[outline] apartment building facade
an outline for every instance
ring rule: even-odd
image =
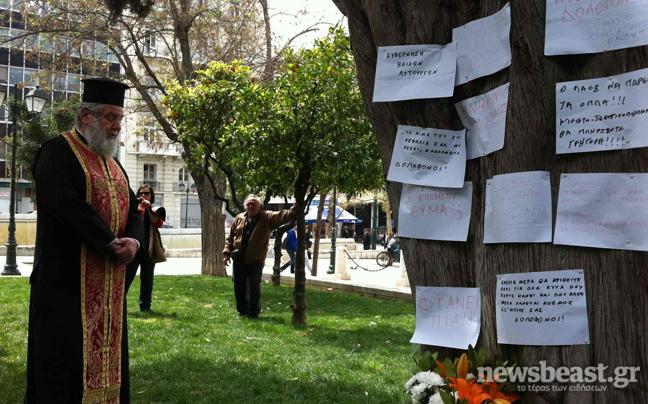
[[[0,0],[0,91],[10,96],[14,95],[16,84],[21,83],[25,86],[17,95],[22,99],[26,93],[37,85],[49,90],[50,102],[79,99],[82,89],[81,79],[85,76],[120,76],[121,67],[116,56],[110,52],[106,44],[93,40],[74,41],[61,35],[33,35],[22,38],[28,31],[29,25],[20,9],[23,2],[19,0]],[[123,128],[118,157],[126,169],[134,189],[143,184],[149,184],[156,189],[156,205],[165,206],[167,213],[167,223],[174,227],[200,227],[200,211],[195,187],[181,156],[181,150],[176,144],[169,142],[158,128],[149,114],[135,107],[138,99],[135,90],[129,90],[126,106],[127,113]],[[0,105],[0,213],[9,211],[11,154],[8,140],[12,130],[9,113],[6,107]],[[34,210],[33,197],[33,186],[26,173],[27,167],[21,167],[17,172],[16,213],[25,213]],[[163,60],[163,55],[158,54],[153,36],[146,45],[147,52],[153,61],[157,58]]]

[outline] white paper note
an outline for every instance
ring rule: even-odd
[[[421,344],[462,349],[467,349],[469,344],[475,346],[480,332],[481,309],[480,288],[432,287],[416,286],[416,329],[410,342]]]
[[[503,69],[511,64],[510,30],[511,20],[510,5],[506,4],[499,12],[487,17],[472,21],[462,26],[452,29],[453,41],[457,43],[457,61],[456,86],[470,81],[496,72]]]
[[[463,187],[466,163],[465,142],[465,130],[457,131],[450,130],[399,125],[390,163],[387,180],[411,184],[455,188]]]
[[[508,103],[509,83],[496,88],[482,95],[470,98],[460,102],[455,105],[460,118],[463,124],[466,128],[466,155],[468,160],[484,156],[498,150],[504,148],[507,109]]]
[[[648,0],[547,0],[545,40],[545,55],[557,55],[594,53],[638,46],[648,44]]]
[[[562,174],[561,179],[554,237],[554,244],[558,244],[626,250],[648,251],[648,174],[596,173],[598,174]]]
[[[556,84],[556,154],[648,147],[648,68],[619,75],[596,79],[560,83]]]
[[[374,87],[373,102],[381,102],[416,99],[452,97],[454,90],[456,63],[456,43],[450,43],[446,45],[411,45],[378,47],[377,62]]]
[[[498,175],[487,181],[486,194],[484,234],[484,243],[546,242],[552,242],[552,211],[550,177],[549,171],[532,171]]]
[[[530,345],[576,345],[589,344],[589,335],[584,275],[582,270],[563,270],[559,271],[535,272],[497,275],[496,306],[497,342],[503,344]]]
[[[459,189],[441,188],[435,188],[404,184],[402,188],[399,211],[399,235],[403,237],[434,240],[461,241],[466,241],[470,222],[473,186],[471,182],[465,182],[464,187]]]

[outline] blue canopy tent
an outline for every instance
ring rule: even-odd
[[[335,211],[336,222],[341,223],[362,223],[362,220],[356,217],[347,211],[343,209],[339,206],[336,206]],[[305,220],[306,224],[315,224],[317,217],[317,206],[311,206],[309,210],[305,216]],[[329,210],[328,206],[325,206],[322,213],[322,221],[327,220]]]

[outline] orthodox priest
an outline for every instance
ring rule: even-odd
[[[36,247],[31,283],[28,342],[26,403],[129,403],[128,351],[124,285],[126,265],[135,257],[140,245],[136,197],[130,188],[127,175],[114,156],[119,142],[126,84],[102,78],[84,80],[84,92],[77,113],[74,129],[44,143],[34,159],[32,169],[35,182],[38,209]]]

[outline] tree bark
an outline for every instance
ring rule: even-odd
[[[383,204],[383,209],[385,210],[386,216],[386,231],[385,238],[386,240],[393,234],[394,230],[392,227],[392,210],[391,205],[389,201],[389,198],[386,198],[382,200]]]
[[[222,202],[216,198],[211,185],[201,173],[192,173],[197,189],[201,208],[202,250],[202,257],[201,274],[206,275],[219,276],[223,277],[227,276],[225,266],[222,260],[222,252],[224,247],[225,241],[224,231],[225,225],[224,215],[222,213]],[[225,182],[222,176],[214,176],[214,180],[219,194],[225,195]]]
[[[321,192],[320,195],[320,199],[318,204],[317,213],[317,217],[313,233],[314,239],[312,255],[312,270],[311,275],[315,278],[317,275],[318,264],[319,254],[319,248],[321,236],[321,232],[320,231],[322,223],[322,218],[325,201],[326,196],[327,192]]]
[[[336,230],[335,215],[335,202],[332,196],[329,201],[328,208],[328,215],[326,221],[326,229],[325,234],[326,238],[331,239],[332,232]]]
[[[294,208],[296,212],[295,218],[297,225],[297,242],[298,240],[295,268],[295,280],[293,293],[292,316],[292,325],[305,325],[307,317],[306,292],[305,259],[305,205],[306,197],[312,173],[312,156],[309,150],[298,147],[296,154],[297,158],[302,164],[294,183],[295,193],[295,201]]]
[[[272,281],[273,286],[280,286],[281,284],[280,280],[281,266],[282,249],[281,244],[284,233],[290,228],[294,226],[294,222],[290,222],[290,223],[282,225],[276,229],[274,247],[273,245],[274,257]]]
[[[505,5],[506,0],[375,0],[369,1],[333,0],[349,19],[349,27],[361,91],[375,130],[384,167],[387,173],[398,124],[451,129],[462,128],[453,104],[468,97],[479,95],[510,80],[510,95],[507,116],[505,149],[467,163],[466,179],[473,182],[474,190],[470,232],[466,243],[402,239],[403,250],[414,252],[407,255],[407,268],[413,291],[416,285],[480,287],[482,295],[482,326],[479,344],[522,365],[536,365],[542,359],[552,366],[585,366],[603,363],[611,369],[617,366],[640,366],[642,370],[648,368],[646,332],[648,328],[648,254],[639,252],[585,248],[535,243],[486,245],[482,244],[485,182],[497,174],[534,170],[551,171],[553,208],[555,213],[561,173],[616,172],[645,172],[648,148],[564,155],[555,155],[555,84],[559,82],[608,76],[646,67],[648,63],[648,46],[596,54],[544,57],[545,0],[511,1],[512,25],[511,29],[512,67],[457,87],[453,98],[380,103],[371,103],[378,46],[413,44],[444,44],[450,42],[452,28],[492,14]],[[591,345],[542,347],[498,345],[495,330],[495,300],[496,274],[555,270],[568,268],[585,269]],[[648,383],[648,372],[639,373],[639,381],[621,390],[609,385],[605,392],[594,393],[570,392],[544,396],[550,402],[575,403],[631,403],[646,402],[645,387]],[[398,214],[401,184],[389,183],[388,192],[394,215]]]

